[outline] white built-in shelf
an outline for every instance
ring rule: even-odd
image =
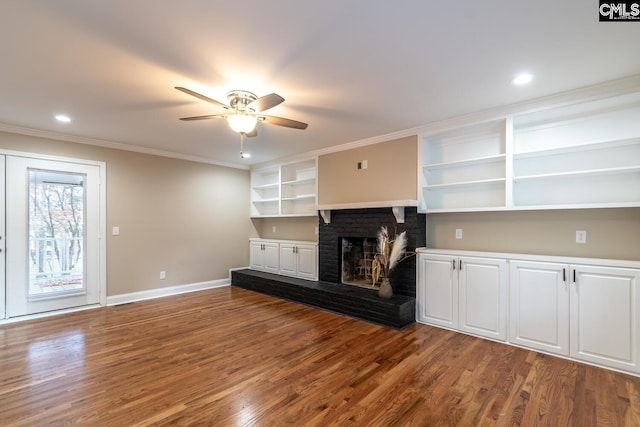
[[[514,182],[533,181],[537,180],[578,177],[583,176],[591,176],[615,174],[640,172],[640,166],[635,166],[633,167],[605,168],[601,169],[586,170],[570,172],[564,172],[543,174],[524,176],[516,176],[513,178]]]
[[[487,156],[456,161],[448,162],[441,163],[429,164],[423,166],[424,169],[439,169],[457,167],[461,167],[486,164],[487,163],[504,162],[506,158],[506,154],[501,154],[497,155]]]
[[[640,206],[640,92],[618,96],[506,117],[502,119],[445,131],[435,135],[421,135],[420,157],[422,209],[428,213],[500,210],[518,210]]]
[[[283,187],[284,186],[292,186],[309,184],[313,184],[316,182],[315,178],[307,178],[309,179],[304,179],[282,182]]]
[[[317,189],[316,180],[316,159],[313,158],[261,169],[253,170],[251,174],[251,217],[282,217],[317,216],[317,211],[315,210]]]
[[[445,184],[437,184],[424,186],[428,190],[433,190],[452,189],[457,188],[479,186],[483,186],[489,184],[504,184],[506,180],[505,178],[497,178],[493,179],[490,179],[473,181],[457,182]]]

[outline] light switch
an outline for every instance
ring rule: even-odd
[[[114,236],[118,236],[120,233],[119,227],[115,226],[112,229],[112,233]]]
[[[462,239],[462,229],[456,229],[455,234],[455,238],[458,239]]]

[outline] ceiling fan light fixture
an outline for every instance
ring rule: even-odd
[[[227,116],[227,120],[229,125],[231,129],[238,133],[248,133],[254,130],[256,126],[257,120],[255,116],[244,114],[235,114]]]

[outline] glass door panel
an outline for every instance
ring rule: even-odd
[[[85,194],[84,184],[87,175],[35,169],[29,169],[29,197],[29,286],[28,299],[47,298],[57,295],[81,294],[86,292],[84,268],[85,262],[83,249],[85,245],[84,232]]]

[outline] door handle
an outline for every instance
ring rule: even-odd
[[[454,260],[456,259],[452,260],[453,270],[457,269],[456,268],[456,260]]]

